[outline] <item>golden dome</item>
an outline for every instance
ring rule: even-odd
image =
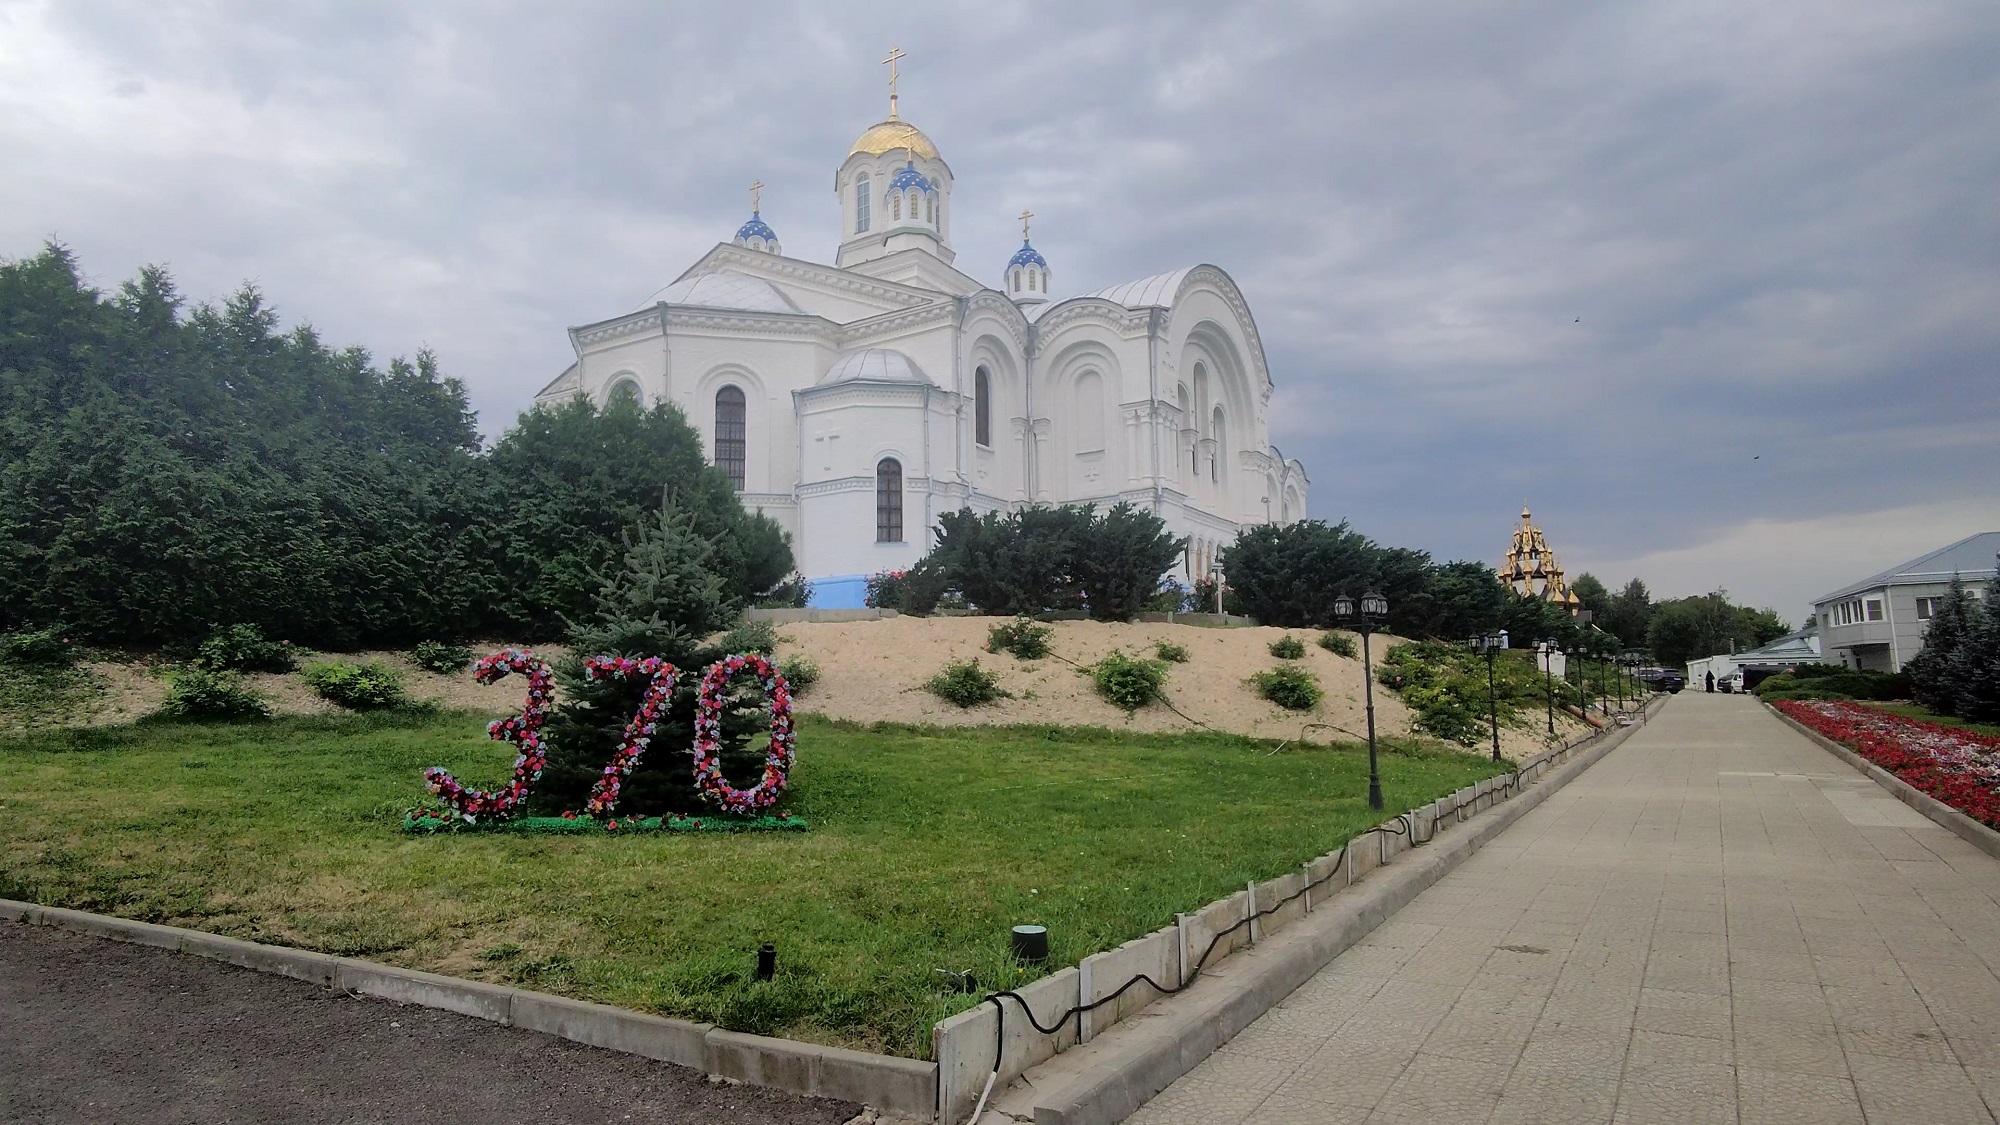
[[[876,155],[908,148],[917,156],[927,159],[938,159],[938,151],[930,139],[907,122],[895,117],[875,124],[861,134],[851,147],[849,155],[863,154]]]

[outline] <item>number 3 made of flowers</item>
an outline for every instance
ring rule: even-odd
[[[732,815],[751,815],[765,810],[775,803],[786,786],[795,751],[789,686],[771,663],[755,653],[729,656],[707,668],[699,685],[693,750],[695,783],[702,796]],[[739,790],[731,787],[722,772],[720,761],[721,711],[729,680],[746,671],[755,675],[771,704],[770,740],[761,780],[751,788]]]
[[[546,750],[540,734],[551,696],[552,671],[547,663],[527,652],[509,649],[487,656],[477,663],[473,679],[482,684],[492,684],[511,673],[526,673],[530,681],[522,714],[490,723],[487,731],[494,740],[515,743],[520,749],[509,784],[491,792],[465,788],[440,766],[424,770],[428,790],[468,824],[481,817],[504,818],[517,811],[541,776],[546,760]]]

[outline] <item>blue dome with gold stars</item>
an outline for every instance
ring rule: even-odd
[[[931,182],[910,163],[906,163],[905,168],[897,172],[889,184],[889,190],[908,190],[914,188],[929,194],[935,190]]]
[[[1012,257],[1008,264],[1009,268],[1033,265],[1048,269],[1048,264],[1044,257],[1033,247],[1028,240],[1024,239],[1022,246]]]
[[[753,212],[752,217],[740,227],[735,236],[738,241],[745,241],[752,238],[760,238],[776,242],[776,234],[761,218],[760,212]]]

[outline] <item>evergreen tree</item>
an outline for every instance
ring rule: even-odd
[[[1953,657],[1953,680],[1959,717],[1981,722],[2000,722],[2000,565],[1996,565],[1995,577],[1986,586],[1982,607],[1969,608],[1966,632]]]
[[[622,558],[594,575],[599,587],[592,614],[570,626],[571,655],[556,663],[559,705],[547,724],[549,756],[533,805],[543,813],[581,809],[643,697],[648,684],[635,680],[590,680],[583,675],[583,660],[591,656],[660,657],[675,665],[681,673],[672,702],[640,764],[623,783],[618,815],[713,811],[702,804],[692,785],[691,752],[698,683],[706,668],[729,652],[728,636],[713,644],[709,638],[738,619],[743,602],[717,568],[719,537],[701,534],[694,516],[669,499],[635,533],[621,533]],[[724,772],[734,785],[753,785],[762,770],[764,744],[752,737],[769,727],[762,699],[753,687],[734,687],[724,713]]]
[[[1934,612],[1925,635],[1922,649],[1903,667],[1910,680],[1913,698],[1935,712],[1945,715],[1957,715],[1963,689],[1962,680],[1965,668],[1959,654],[1973,634],[1977,617],[1985,616],[1967,595],[1959,577],[1954,575],[1947,593]]]

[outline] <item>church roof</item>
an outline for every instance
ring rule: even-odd
[[[1128,282],[1084,295],[1104,299],[1133,309],[1155,306],[1170,306],[1182,283],[1194,267],[1185,267],[1180,269]]]
[[[931,383],[930,379],[910,357],[898,350],[883,348],[869,348],[847,354],[835,362],[825,375],[818,380],[818,386],[853,381]]]
[[[862,133],[853,144],[848,155],[863,154],[878,155],[895,150],[908,149],[916,156],[936,160],[939,154],[933,142],[919,130],[900,118],[892,118],[877,123]]]
[[[803,311],[766,280],[743,273],[726,270],[681,280],[655,293],[640,308],[646,308],[660,303],[774,313],[798,313]]]
[[[757,237],[775,241],[776,236],[772,229],[762,220],[760,212],[753,212],[752,216],[736,233],[735,237],[740,240]]]
[[[1042,255],[1037,250],[1033,248],[1028,240],[1024,239],[1022,246],[1013,256],[1008,263],[1009,268],[1017,266],[1035,265],[1047,269],[1048,264]]]

